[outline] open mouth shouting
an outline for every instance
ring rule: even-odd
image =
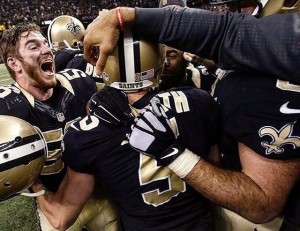
[[[55,67],[54,69],[54,64],[53,59],[48,59],[44,61],[43,61],[41,65],[41,70],[47,75],[52,75],[56,74],[54,72]]]

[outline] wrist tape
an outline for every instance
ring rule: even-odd
[[[181,178],[183,178],[189,174],[193,168],[197,163],[200,159],[200,157],[189,150],[187,149],[185,149],[182,153],[182,154],[177,157],[172,163],[168,165],[168,168],[178,175]]]

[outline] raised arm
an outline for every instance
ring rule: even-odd
[[[253,71],[260,71],[272,74],[283,79],[299,82],[300,71],[297,67],[300,55],[300,17],[298,13],[271,16],[260,19],[256,19],[251,15],[225,12],[221,14],[199,9],[169,7],[157,9],[141,8],[122,8],[124,7],[106,11],[99,12],[99,17],[87,28],[84,42],[85,46],[85,58],[89,61],[95,64],[98,59],[97,68],[99,74],[104,68],[107,57],[114,47],[119,36],[120,29],[127,26],[132,27],[134,31],[142,37],[155,41],[166,44],[173,47],[199,55],[201,57],[212,59],[223,69],[231,69]],[[100,46],[100,56],[95,51],[94,46]]]

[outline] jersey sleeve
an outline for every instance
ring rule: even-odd
[[[120,137],[120,129],[110,126],[105,123],[101,123],[99,119],[93,116],[87,116],[82,119],[73,123],[68,129],[65,135],[63,140],[64,146],[64,151],[62,157],[67,166],[76,171],[86,173],[93,174],[97,174],[97,168],[101,168],[106,161],[113,160],[109,155],[113,155],[112,153],[116,151],[116,147],[127,137],[125,135]]]
[[[223,129],[226,137],[231,137],[235,140],[243,143],[258,154],[267,158],[274,159],[286,159],[299,158],[300,136],[300,126],[299,119],[300,109],[299,93],[300,85],[291,84],[286,81],[273,79],[266,76],[254,76],[248,73],[232,72],[217,83],[214,96],[217,100],[222,112],[222,116],[224,124]]]
[[[290,81],[300,82],[299,76],[300,71],[297,67],[300,53],[300,43],[298,42],[300,37],[300,14],[297,13],[274,15],[258,19],[249,14],[234,14],[229,12],[225,12],[221,14],[204,10],[191,8],[184,8],[169,7],[158,9],[150,9],[136,8],[135,30],[143,37],[166,44],[173,47],[199,55],[201,57],[211,59],[218,63],[220,68],[229,70],[256,71],[260,71],[268,73]]]

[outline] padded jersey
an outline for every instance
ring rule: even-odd
[[[91,76],[96,83],[98,90],[102,89],[103,85],[104,85],[103,80],[100,76],[97,76],[95,70],[95,66],[91,64],[86,61],[85,60],[81,50],[77,49],[69,48],[63,48],[65,49],[58,50],[55,54],[55,59],[56,71],[58,72],[67,69],[78,69],[84,72],[88,75]]]
[[[92,79],[80,70],[73,69],[58,73],[56,75],[58,82],[57,86],[55,87],[53,96],[49,99],[43,102],[38,101],[30,94],[23,89],[17,84],[13,84],[0,87],[0,114],[15,116],[21,118],[34,125],[40,128],[44,135],[48,146],[49,156],[46,162],[40,177],[43,184],[51,191],[56,191],[64,175],[65,171],[64,165],[61,160],[61,142],[66,129],[72,121],[86,115],[86,104],[92,95],[97,91],[96,86]]]
[[[215,98],[219,104],[222,115],[224,131],[220,145],[223,165],[227,168],[237,170],[241,169],[237,144],[238,141],[243,143],[260,155],[267,158],[274,159],[287,159],[300,158],[300,85],[295,84],[268,76],[264,74],[258,75],[251,73],[231,72],[226,76],[217,82],[214,94]],[[284,213],[286,221],[290,224],[296,227],[300,228],[300,199],[299,195],[300,191],[300,182],[298,181],[288,199]],[[289,226],[288,228],[282,230],[292,230]]]
[[[154,230],[193,231],[211,230],[211,216],[208,202],[204,197],[183,181],[175,174],[166,167],[159,166],[155,160],[134,150],[129,146],[126,135],[130,131],[130,127],[115,127],[105,123],[93,116],[89,116],[72,124],[64,137],[65,149],[63,160],[75,171],[93,174],[100,178],[107,186],[113,199],[119,208],[120,216],[126,230],[141,230],[145,231]],[[208,128],[209,124],[206,120],[199,118],[205,112],[199,104],[201,102],[208,104],[209,112],[215,111],[217,106],[209,94],[199,89],[191,88],[173,89],[157,95],[165,105],[173,109],[178,126],[182,145],[189,145],[189,149],[200,150],[204,157],[208,154],[208,143],[214,143],[206,133],[196,134],[193,129]],[[154,95],[153,91],[131,106],[140,109],[146,106]]]
[[[224,146],[221,146],[221,151],[225,159],[233,153],[238,154],[237,152],[227,151],[223,147],[229,147],[238,141],[243,143],[259,154],[267,158],[276,159],[288,159],[300,157],[300,122],[298,121],[300,114],[300,85],[293,84],[283,80],[269,77],[264,74],[258,75],[249,74],[238,72],[230,72],[222,79],[217,82],[213,97],[217,100],[221,110],[224,125],[223,126],[225,135],[223,136],[226,142],[223,142]],[[227,141],[232,143],[226,144]]]
[[[58,72],[64,70],[70,61],[78,54],[82,53],[82,51],[78,49],[68,48],[63,48],[65,49],[61,49],[55,52],[54,60],[55,60],[56,71]],[[81,69],[79,68],[74,68],[77,69]]]

